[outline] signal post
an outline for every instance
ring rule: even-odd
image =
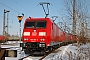
[[[20,24],[20,43],[21,41],[21,22],[24,15],[23,13],[22,16],[17,16],[18,20]]]
[[[23,13],[22,16],[20,16],[18,15],[17,17],[20,24],[20,41],[19,39],[20,46],[21,44],[21,22],[24,15]],[[20,47],[20,55],[21,53],[21,45]]]

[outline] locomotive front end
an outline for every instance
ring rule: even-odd
[[[47,42],[46,43],[47,37],[47,28],[46,30],[47,26],[47,21],[44,19],[30,19],[32,18],[28,19],[25,21],[23,32],[22,35],[22,42],[24,42],[20,45],[24,48],[22,49],[29,50],[44,50],[46,48]]]

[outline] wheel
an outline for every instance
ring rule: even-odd
[[[53,51],[53,47],[51,45],[50,50],[51,51]]]
[[[30,51],[25,49],[25,51],[24,49],[25,54],[30,54]]]

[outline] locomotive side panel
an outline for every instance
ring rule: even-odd
[[[62,32],[58,27],[57,25],[53,23],[53,30],[52,28],[53,32],[52,32],[54,36],[53,35],[53,39],[55,42],[59,42],[63,40],[61,38],[62,36],[61,32],[62,34]]]

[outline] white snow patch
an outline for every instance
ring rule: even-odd
[[[69,60],[74,58],[74,60],[77,60],[78,48],[77,46],[72,46],[74,45],[70,44],[66,46],[63,46],[57,49],[57,51],[50,54],[42,60],[62,60],[60,59],[65,60]],[[17,60],[26,56],[28,56],[24,53],[25,52],[20,50],[22,49],[18,46],[20,46],[19,43],[16,42],[16,45],[15,42],[7,42],[6,44],[13,44],[14,43],[14,45],[9,46],[11,45],[2,45],[0,46],[4,48],[8,47],[6,48],[11,48],[11,50],[17,50],[18,52],[17,53],[17,57],[5,57],[5,60]],[[88,44],[84,45],[82,45],[79,47],[85,49],[85,52],[84,50],[82,51],[87,53],[82,53],[82,52],[81,50],[80,56],[82,60],[89,60],[88,56],[90,56],[88,52],[88,47],[90,50],[89,46],[90,48],[90,44],[86,45]],[[42,57],[34,57],[31,56],[29,57],[22,60],[38,60]],[[86,48],[87,48],[87,49],[86,50]],[[70,57],[71,56],[73,57]]]

